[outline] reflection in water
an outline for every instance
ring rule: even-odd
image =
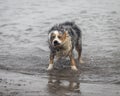
[[[72,96],[70,95],[72,94],[76,95],[75,94],[78,96],[78,93],[80,96],[80,83],[79,79],[80,75],[79,72],[74,72],[70,70],[66,69],[68,70],[63,70],[63,69],[61,70],[57,70],[57,71],[55,70],[48,73],[49,77],[48,84],[48,91],[52,94],[57,94],[55,95],[60,94],[61,96],[65,95],[70,96],[68,95]]]

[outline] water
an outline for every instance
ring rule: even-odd
[[[120,45],[120,7],[120,0],[91,0],[93,1],[85,0],[0,0],[0,68],[2,69],[15,71],[34,75],[39,74],[44,77],[48,78],[46,70],[48,63],[49,50],[47,42],[47,32],[54,24],[59,23],[66,21],[75,21],[80,27],[82,31],[83,51],[82,55],[85,62],[85,64],[79,66],[80,74],[79,78],[77,78],[78,81],[86,83],[101,83],[120,84],[120,49],[119,51]],[[64,74],[67,76],[66,70]],[[55,76],[60,74],[54,74]]]

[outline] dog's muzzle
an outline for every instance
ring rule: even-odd
[[[61,44],[56,40],[53,42],[54,46],[59,46]]]

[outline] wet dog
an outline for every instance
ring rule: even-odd
[[[65,59],[65,57],[69,57],[70,59],[71,65],[71,69],[77,71],[77,69],[75,61],[73,54],[73,49],[75,48],[78,54],[78,59],[80,63],[84,63],[83,62],[81,58],[82,46],[82,40],[81,31],[77,25],[73,22],[65,22],[54,26],[49,30],[48,35],[49,35],[48,40],[50,51],[50,58],[49,65],[47,70],[52,70],[53,68],[54,62],[54,58],[57,57],[57,59],[64,57]]]

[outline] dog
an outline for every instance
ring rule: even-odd
[[[46,69],[49,71],[53,69],[54,61],[55,56],[58,60],[59,59],[63,57],[66,58],[64,57],[68,57],[70,58],[71,68],[72,70],[76,71],[78,70],[76,66],[75,59],[73,55],[73,49],[75,48],[78,54],[78,59],[80,63],[84,63],[83,62],[81,58],[82,48],[82,40],[81,31],[79,27],[73,22],[66,22],[59,24],[55,25],[49,30],[48,35],[48,41],[50,52],[50,56],[49,60],[50,59],[48,68]]]

